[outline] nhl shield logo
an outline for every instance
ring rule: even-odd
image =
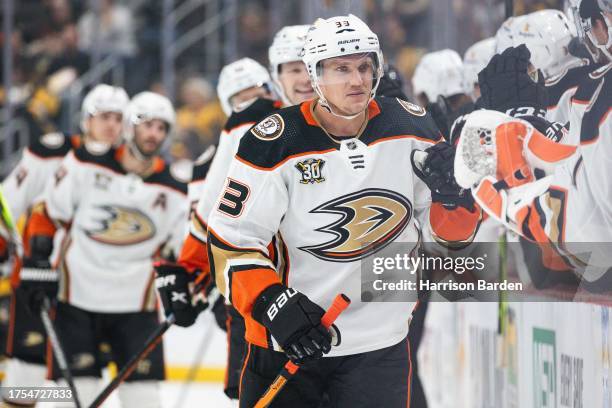
[[[325,179],[322,174],[322,170],[326,161],[322,159],[311,158],[301,162],[299,162],[294,166],[301,172],[301,177],[300,184],[309,184],[320,183],[326,180]]]
[[[284,121],[280,115],[274,114],[265,119],[255,126],[251,131],[256,137],[262,140],[273,140],[279,137],[282,133],[284,129]]]

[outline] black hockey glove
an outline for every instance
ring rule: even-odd
[[[528,73],[531,54],[525,45],[507,48],[502,54],[496,54],[489,63],[478,75],[481,94],[480,103],[483,108],[503,112],[515,117],[528,116],[545,116],[548,97],[543,76],[538,70],[535,81]]]
[[[252,317],[268,329],[273,337],[282,347],[289,358],[296,364],[301,364],[318,359],[331,350],[332,342],[332,333],[321,324],[321,319],[325,312],[321,307],[309,300],[307,296],[293,289],[277,283],[265,289],[259,296],[252,309]],[[334,337],[339,339],[339,333],[334,326]],[[338,341],[332,344],[337,345]]]
[[[37,315],[40,311],[45,297],[51,300],[57,298],[58,288],[58,274],[56,270],[52,269],[49,259],[53,246],[53,238],[45,236],[35,236],[30,239],[30,256],[24,258],[22,267],[19,272],[20,280],[19,288],[23,291],[30,312]]]
[[[205,310],[208,304],[204,295],[192,296],[192,292],[190,286],[193,280],[193,275],[188,273],[186,269],[179,264],[164,262],[156,262],[154,266],[156,273],[156,277],[155,284],[164,309],[165,315],[174,314],[176,320],[175,324],[182,327],[188,327],[192,325],[201,311]]]
[[[454,160],[456,147],[446,142],[440,142],[424,151],[414,150],[411,155],[411,160],[413,169],[418,177],[427,185],[431,192],[432,202],[440,202],[445,208],[452,209],[459,207],[463,207],[473,212],[474,207],[474,201],[470,191],[462,189],[456,182],[454,176]]]
[[[219,296],[212,306],[211,310],[213,313],[217,326],[224,331],[227,331],[227,307],[225,303],[225,299],[223,296]]]

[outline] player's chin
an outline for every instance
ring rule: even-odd
[[[363,112],[367,107],[368,98],[354,98],[350,97],[345,100],[345,103],[343,107],[346,112],[350,115],[357,114]]]

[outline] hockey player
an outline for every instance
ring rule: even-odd
[[[579,140],[576,152],[554,169],[552,176],[535,181],[527,171],[518,183],[510,173],[520,168],[528,170],[533,167],[530,162],[531,155],[521,153],[512,160],[505,156],[499,157],[489,172],[475,171],[479,176],[463,185],[472,184],[474,196],[494,218],[531,240],[549,245],[556,250],[561,259],[576,269],[583,279],[582,284],[590,290],[604,291],[612,289],[610,269],[612,265],[609,247],[612,215],[609,204],[611,194],[610,183],[601,175],[606,173],[609,156],[612,127],[608,113],[611,107],[609,82],[612,41],[612,3],[604,0],[582,0],[577,8],[582,36],[589,39],[597,50],[608,59],[608,64],[591,72],[586,80],[581,83],[573,96],[570,117],[570,128],[571,140]],[[491,133],[491,141],[506,134],[528,143],[534,137],[529,135],[529,129],[521,125],[507,124],[508,118],[481,120],[476,118],[470,128],[480,128]],[[463,173],[459,168],[470,168],[474,171],[477,166],[456,164],[458,178]],[[465,124],[464,133],[473,134]]]
[[[565,125],[569,122],[569,116],[570,100],[574,93],[578,84],[593,68],[589,66],[589,61],[572,56],[569,52],[570,42],[575,35],[575,31],[566,16],[559,10],[548,9],[531,13],[520,17],[508,20],[497,33],[497,42],[502,45],[498,49],[499,54],[509,47],[516,47],[522,44],[526,45],[531,54],[531,72],[539,71],[544,78],[548,96],[545,117],[552,122],[559,122]]]
[[[430,112],[439,128],[447,140],[450,139],[450,129],[454,121],[460,116],[473,110],[474,104],[469,94],[472,88],[466,86],[463,76],[464,67],[461,58],[457,52],[449,49],[424,54],[416,69],[412,81],[414,93],[422,105]]]
[[[460,191],[433,174],[431,156],[439,160],[448,153],[448,145],[435,145],[423,165],[412,165],[410,158],[415,149],[430,149],[441,137],[430,116],[416,105],[393,98],[374,98],[384,67],[377,36],[358,18],[351,15],[319,20],[307,34],[303,59],[318,98],[283,110],[264,119],[243,137],[227,178],[225,191],[210,215],[209,242],[211,268],[218,287],[245,318],[248,349],[241,380],[240,407],[252,407],[289,358],[302,366],[300,372],[284,389],[271,406],[317,407],[323,393],[329,394],[332,406],[367,406],[404,407],[408,404],[410,361],[406,339],[411,303],[360,302],[360,260],[394,241],[417,242],[420,233],[413,216],[428,224],[439,242],[467,244],[473,236],[481,214]],[[356,302],[338,319],[342,342],[321,325],[320,318],[336,294],[343,291]],[[266,247],[278,231],[282,240],[284,261],[280,267],[274,263],[275,254]],[[426,183],[434,187],[433,204]],[[427,181],[420,180],[415,171]]]
[[[55,324],[66,353],[83,404],[88,405],[95,396],[102,367],[98,358],[98,346],[103,339],[110,344],[115,361],[120,368],[140,350],[146,339],[158,324],[155,291],[153,287],[153,262],[156,257],[177,255],[182,241],[189,208],[186,182],[176,179],[173,169],[157,155],[168,141],[176,117],[169,99],[157,94],[144,92],[133,97],[127,109],[125,124],[125,144],[117,148],[105,146],[84,146],[69,153],[45,189],[42,211],[33,214],[27,230],[29,242],[25,258],[45,259],[50,255],[52,222],[70,226],[61,247],[59,270],[59,288],[50,284],[50,278],[44,286],[33,276],[29,281],[21,280],[27,293],[36,294],[43,290],[48,297],[58,296]],[[164,379],[163,348],[157,347],[135,370],[119,389],[119,397],[124,407],[160,407],[157,381]],[[59,373],[49,352],[50,378],[58,379]],[[44,273],[50,276],[55,272],[49,270]],[[32,304],[37,296],[31,296]]]
[[[219,197],[224,185],[230,163],[237,150],[240,140],[247,130],[264,117],[283,105],[288,106],[299,103],[314,96],[306,68],[300,57],[309,25],[285,26],[275,36],[268,52],[275,92],[281,96],[282,102],[268,99],[259,99],[246,108],[232,114],[220,139],[219,150],[206,178],[205,186],[200,196],[200,200],[192,219],[191,232],[184,245],[179,264],[191,271],[196,270],[202,272],[199,279],[210,278],[206,245],[206,233],[208,217]],[[234,308],[228,305],[225,327],[228,331],[228,361],[224,387],[224,392],[232,399],[238,399],[239,381],[245,349],[244,336],[245,329],[242,317]],[[187,274],[182,269],[165,269],[161,266],[156,269],[161,277],[171,273]],[[229,78],[222,73],[219,88],[226,85],[225,78]],[[231,70],[243,76],[250,71]],[[270,245],[274,246],[281,244],[275,238]],[[278,246],[279,260],[282,259],[282,249]],[[180,324],[192,322],[190,318]],[[167,312],[172,310],[168,304]]]
[[[3,182],[8,204],[16,219],[23,217],[27,218],[35,202],[42,194],[46,181],[52,177],[65,155],[82,144],[117,144],[121,138],[123,113],[128,101],[128,96],[122,88],[101,84],[93,88],[84,98],[81,110],[81,128],[84,136],[53,133],[43,135],[24,150],[22,158],[15,168]],[[20,275],[18,266],[13,272],[11,279],[13,290],[10,313],[10,327],[6,351],[9,358],[4,386],[41,386],[45,379],[45,343],[46,335],[39,317],[28,312],[22,290],[19,286]],[[23,407],[36,402],[22,400],[17,401]],[[12,401],[8,395],[2,395],[3,400],[8,404]],[[41,260],[45,266],[49,264],[49,259]]]
[[[247,110],[252,104],[261,99],[268,101],[272,99],[272,87],[270,75],[262,65],[249,58],[243,58],[225,66],[221,71],[217,88],[217,93],[225,114],[230,117],[236,112]],[[218,152],[224,156],[230,154],[224,151],[231,151],[231,145],[227,142],[232,138],[223,137],[230,129],[226,126],[219,140],[219,145],[214,151],[208,150],[202,153],[194,163],[192,179],[189,185],[189,199],[193,203],[194,209],[202,194],[206,177],[211,166],[214,154]],[[232,128],[237,123],[232,121]]]

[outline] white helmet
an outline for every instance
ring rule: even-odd
[[[463,71],[464,89],[469,90],[473,89],[474,84],[478,83],[478,73],[485,68],[491,59],[495,55],[496,39],[491,37],[477,42],[468,48],[464,55],[463,62]]]
[[[100,83],[87,93],[82,103],[81,110],[81,128],[84,132],[88,132],[87,119],[100,113],[111,112],[121,113],[123,115],[129,101],[129,97],[123,88]]]
[[[217,93],[221,103],[224,112],[228,117],[233,110],[230,101],[231,97],[244,90],[252,87],[269,86],[271,81],[269,73],[261,64],[250,58],[242,58],[223,67],[220,73],[217,88]]]
[[[531,13],[527,15],[522,19],[520,24],[516,24],[512,25],[513,33],[514,47],[525,43],[531,54],[530,60],[535,68],[541,70],[545,77],[548,78],[559,74],[574,58],[569,53],[568,49],[570,41],[573,38],[571,26],[566,16],[559,10],[548,9]]]
[[[412,80],[413,90],[415,95],[422,93],[426,95],[430,103],[437,101],[438,96],[449,97],[458,94],[470,92],[465,87],[463,77],[463,64],[460,56],[456,51],[449,49],[428,53],[423,56],[416,68]]]
[[[515,17],[511,17],[504,21],[496,33],[495,37],[496,43],[496,54],[500,54],[508,48],[515,46],[514,37],[517,30],[516,27],[520,26],[523,22],[526,16],[517,16]]]
[[[297,61],[302,61],[301,55],[310,25],[295,25],[291,26],[286,26],[276,33],[268,52],[271,74],[274,84],[276,92],[280,95],[285,104],[291,104],[286,95],[279,80],[279,66],[285,63]]]
[[[175,123],[175,111],[169,99],[162,95],[153,92],[145,91],[134,96],[127,107],[125,121],[125,129],[124,136],[127,143],[133,145],[134,131],[134,126],[150,120],[157,119],[161,120],[168,125],[167,134],[164,145],[170,142],[170,135]],[[134,149],[136,155],[138,149]]]
[[[359,116],[359,114],[347,116],[335,114],[331,109],[319,86],[319,63],[326,59],[349,55],[368,53],[373,53],[375,60],[375,82],[370,93],[369,102],[375,97],[376,90],[384,73],[383,66],[384,62],[377,35],[361,20],[350,13],[348,16],[338,16],[326,19],[318,19],[308,31],[304,48],[302,59],[306,66],[314,89],[318,96],[320,105],[326,107],[332,114],[349,119]]]

